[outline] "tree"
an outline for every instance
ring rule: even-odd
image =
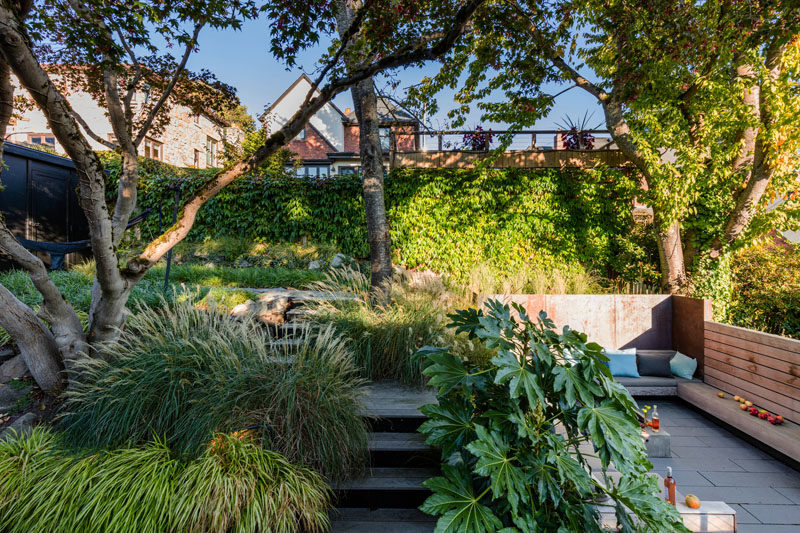
[[[377,97],[373,78],[370,77],[354,85],[350,89],[359,126],[359,138],[362,186],[370,253],[371,273],[371,292],[374,298],[384,297],[388,296],[389,287],[388,283],[393,273],[391,257],[391,243],[384,194],[384,172],[381,141],[379,134],[379,116],[377,108]],[[338,0],[337,27],[341,38],[351,24],[356,12],[362,5],[361,0]]]
[[[796,3],[762,0],[684,2],[677,0],[655,0],[644,3],[633,0],[574,0],[545,5],[530,1],[512,1],[493,27],[482,27],[454,60],[453,67],[415,89],[415,98],[428,99],[443,86],[462,87],[454,117],[462,117],[473,102],[479,102],[487,118],[509,121],[516,127],[530,125],[549,110],[554,98],[541,89],[545,81],[565,82],[594,96],[603,109],[605,122],[614,140],[641,176],[640,199],[654,210],[653,230],[658,244],[664,291],[674,292],[706,291],[730,254],[777,225],[787,229],[798,224],[798,201],[790,199],[775,209],[767,209],[768,200],[783,197],[796,186],[800,137],[800,117],[794,111],[800,102],[797,85],[800,74],[800,9]],[[507,100],[499,102],[489,101],[494,90],[501,90]],[[458,79],[462,72],[468,73],[463,83]]]
[[[0,226],[0,248],[28,273],[44,299],[38,316],[0,285],[1,325],[12,335],[38,384],[47,392],[57,393],[63,385],[60,368],[70,371],[78,359],[92,356],[93,344],[116,338],[125,322],[129,292],[146,271],[187,235],[199,209],[223,187],[258,168],[301,130],[312,115],[337,94],[381,71],[438,58],[447,53],[460,39],[476,11],[486,0],[417,3],[418,18],[386,13],[379,2],[367,2],[356,13],[346,33],[321,58],[318,78],[296,114],[252,153],[231,164],[201,186],[183,202],[176,223],[124,264],[115,249],[135,208],[138,179],[136,149],[158,119],[168,100],[183,89],[188,58],[196,47],[202,27],[237,29],[245,18],[254,18],[263,12],[271,21],[270,51],[274,57],[292,67],[300,50],[318,43],[320,35],[331,32],[336,10],[330,1],[318,0],[308,3],[279,0],[258,4],[251,1],[167,3],[158,2],[112,3],[101,0],[82,2],[70,0],[36,6],[8,3],[0,4],[0,73],[7,75],[0,82],[4,106],[14,94],[7,76],[13,72],[47,118],[55,136],[78,169],[80,203],[89,222],[91,250],[97,265],[90,312],[88,333],[84,333],[77,315],[48,277],[43,263],[20,246],[3,222]],[[90,75],[113,127],[124,164],[115,204],[111,209],[106,203],[106,177],[100,160],[87,141],[94,137],[70,107],[57,80],[41,66],[54,54]],[[130,105],[133,92],[146,82],[152,80],[161,93],[142,120],[133,115]],[[151,43],[157,33],[184,50],[180,59],[160,57]],[[364,24],[388,24],[388,33],[358,33]],[[171,76],[155,75],[154,65],[171,65]],[[353,50],[346,44],[356,35],[360,55],[352,62]],[[437,35],[433,40],[418,40],[418,31]],[[5,128],[9,114],[3,106],[0,117],[6,117]],[[144,49],[145,58],[135,54]]]

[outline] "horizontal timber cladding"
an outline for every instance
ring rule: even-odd
[[[548,151],[507,151],[500,155],[489,165],[494,168],[561,168],[568,167],[587,168],[594,167],[600,164],[611,167],[619,167],[627,162],[627,158],[618,150],[577,151],[565,150],[550,150]],[[415,152],[392,152],[392,164],[393,168],[402,167],[429,168],[471,168],[490,155],[486,152],[456,151],[419,151]]]
[[[800,422],[800,341],[756,331],[707,321],[704,334],[705,359],[704,364],[704,381],[718,389],[745,397],[759,407],[781,415],[795,422]]]

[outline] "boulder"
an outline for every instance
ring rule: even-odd
[[[248,268],[253,266],[254,265],[247,260],[245,259],[240,259],[236,261],[235,266],[239,268]]]
[[[26,435],[31,432],[37,419],[33,413],[25,413],[14,421],[7,427],[1,430],[0,431],[0,442],[1,442],[14,435],[15,433],[19,435]]]
[[[308,263],[308,269],[313,270],[317,270],[321,269],[321,265],[319,261],[315,260],[313,260]]]
[[[331,261],[330,266],[333,268],[340,268],[349,265],[352,261],[352,259],[346,255],[342,253],[337,253]]]
[[[278,326],[284,324],[286,320],[286,312],[291,308],[291,302],[289,297],[283,296],[277,296],[266,294],[259,299],[259,306],[257,314],[258,319],[263,323],[267,325]]]
[[[8,360],[1,365],[0,366],[0,383],[5,383],[13,379],[18,379],[30,375],[26,364],[21,355],[18,355]]]
[[[27,386],[20,388],[14,388],[6,384],[1,386],[0,387],[0,412],[9,412],[15,410],[18,402],[32,390],[32,386]]]
[[[246,301],[247,302],[237,305],[230,310],[230,315],[236,317],[241,317],[246,316],[250,313],[254,303],[251,299]]]

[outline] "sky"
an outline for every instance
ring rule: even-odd
[[[297,78],[302,73],[313,74],[321,48],[307,51],[299,57],[297,69],[288,70],[271,56],[268,49],[268,29],[264,20],[246,21],[241,31],[234,32],[230,30],[218,31],[207,29],[200,34],[198,51],[192,55],[187,66],[190,70],[210,69],[222,81],[236,87],[241,101],[255,118],[262,113],[266,106],[274,102]],[[592,114],[591,127],[602,122],[602,112],[595,99],[582,90],[575,88],[559,96],[549,115],[539,120],[535,129],[555,129],[564,122],[567,116],[575,120],[581,119],[587,111]],[[431,126],[436,129],[444,128],[446,124],[445,112],[452,106],[452,93],[443,93],[438,97],[440,113],[432,118]],[[437,65],[432,64],[423,69],[409,69],[398,73],[403,87],[418,82],[423,75],[434,73]],[[479,113],[473,112],[464,127],[469,130],[478,125],[500,129],[502,125],[481,122]],[[348,90],[335,98],[334,102],[341,110],[354,107]],[[555,93],[565,88],[552,85],[548,89]]]

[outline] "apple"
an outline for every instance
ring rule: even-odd
[[[748,410],[747,409],[747,407],[743,404],[739,404],[739,408],[744,411]]]
[[[717,395],[720,398],[724,398],[724,393],[722,392],[718,392]]]
[[[777,419],[773,416],[769,415],[767,419],[771,424],[776,425],[777,423]]]
[[[745,404],[748,408],[753,407],[753,402],[749,401],[745,401]]]
[[[739,401],[740,403],[744,404],[746,402],[745,398],[741,397],[740,396]]]
[[[758,416],[758,409],[754,407],[750,407],[748,412],[753,416]]]
[[[782,416],[781,415],[777,415],[775,416],[776,420],[777,425],[778,424],[782,424],[784,420]]]
[[[764,410],[760,410],[762,411],[759,411],[758,416],[760,419],[766,420],[770,416],[768,412]]]
[[[741,400],[741,397],[737,395],[735,395],[733,399],[735,400],[733,401],[737,401],[737,402]]]

